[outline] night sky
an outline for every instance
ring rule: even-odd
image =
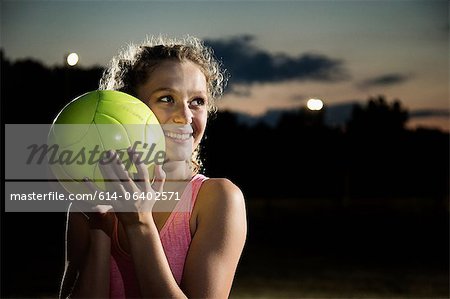
[[[231,73],[229,91],[219,104],[220,108],[256,115],[261,115],[273,109],[292,109],[304,106],[308,98],[321,98],[327,107],[343,107],[359,102],[366,102],[370,96],[385,95],[390,102],[398,98],[410,112],[409,127],[426,126],[449,130],[448,51],[448,1],[393,1],[144,1],[1,1],[1,46],[7,58],[13,60],[31,58],[50,66],[61,65],[67,52],[77,52],[80,57],[79,67],[102,66],[127,43],[143,41],[147,36],[162,34],[176,37],[189,34],[205,39],[215,50]],[[265,57],[267,65],[258,63],[258,57]],[[240,68],[245,61],[247,68]]]

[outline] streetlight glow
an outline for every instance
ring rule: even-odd
[[[78,53],[70,53],[67,57],[67,64],[70,66],[75,66],[78,62],[79,58],[77,54]]]
[[[318,99],[309,99],[307,103],[307,108],[311,110],[316,111],[321,110],[323,108],[323,104],[322,100]]]

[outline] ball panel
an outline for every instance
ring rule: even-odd
[[[87,177],[91,178],[95,166],[102,157],[105,150],[105,148],[103,144],[98,130],[95,125],[91,125],[87,133],[81,141],[59,149],[58,153],[59,159],[59,166],[63,168],[66,174],[76,181],[80,181],[84,178]]]
[[[51,169],[56,178],[58,178],[60,185],[67,191],[71,193],[90,193],[90,190],[80,181],[82,180],[74,180],[70,175],[66,173],[64,168],[60,165],[52,165]]]
[[[102,102],[113,102],[117,103],[121,102],[126,103],[136,103],[141,102],[140,100],[135,97],[123,92],[114,90],[97,90],[96,92],[98,93],[99,99]]]
[[[115,150],[120,149],[125,149],[131,146],[131,142],[127,131],[123,125],[111,116],[100,113],[97,113],[95,119],[95,126],[97,129],[99,138],[101,141],[105,149],[111,149]]]
[[[60,148],[64,148],[80,142],[85,139],[91,128],[92,124],[58,124],[52,126],[50,130],[48,140],[50,145],[56,144]]]
[[[76,98],[64,107],[54,120],[54,124],[90,124],[93,120],[95,114],[97,110],[97,106],[100,98],[98,92],[88,92]]]
[[[106,114],[114,118],[123,124],[142,124],[146,122],[148,115],[152,113],[149,107],[139,100],[127,94],[119,92],[112,94],[111,91],[104,91],[101,95],[101,101],[100,101],[97,109],[97,113],[101,113]],[[107,96],[108,100],[104,100]]]

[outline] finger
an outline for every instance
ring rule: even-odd
[[[162,165],[156,165],[155,168],[155,178],[154,182],[152,186],[153,189],[158,192],[162,192],[163,190],[164,185],[166,177],[166,174],[162,168]]]
[[[113,152],[109,150],[105,154],[98,164],[99,170],[100,170],[102,175],[105,180],[114,180],[118,179],[111,167],[112,164],[114,159],[113,154]]]
[[[108,151],[105,158],[99,162],[98,166],[102,175],[105,180],[105,185],[107,186],[107,190],[115,191],[117,192],[121,192],[125,191],[124,187],[121,184],[121,182],[119,178],[115,172],[113,168],[114,161],[113,151]]]
[[[151,187],[149,174],[148,170],[147,165],[140,160],[139,155],[130,149],[129,148],[128,152],[130,159],[134,164],[136,168],[137,172],[137,174],[135,177],[135,181],[145,190],[150,190]]]
[[[113,160],[111,164],[111,168],[114,172],[117,177],[125,188],[127,190],[131,192],[133,192],[139,190],[134,183],[124,165],[120,157],[117,153],[118,152],[113,152]]]

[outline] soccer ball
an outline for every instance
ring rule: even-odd
[[[126,150],[131,147],[138,154],[149,169],[150,177],[154,174],[154,164],[162,164],[165,158],[165,138],[161,127],[156,117],[147,105],[138,99],[124,92],[105,90],[96,90],[84,94],[76,98],[64,107],[54,120],[49,133],[47,154],[51,170],[61,185],[68,191],[72,193],[89,192],[82,182],[86,177],[90,179],[102,190],[106,190],[105,179],[100,172],[99,163],[114,163],[107,160],[106,155],[107,150],[115,150],[130,174],[136,173],[136,168],[129,158]]]

